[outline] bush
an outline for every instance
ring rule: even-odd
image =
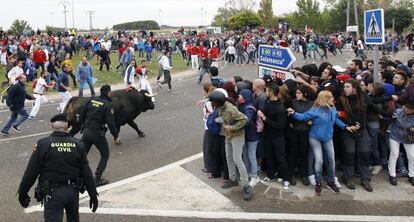
[[[160,30],[158,23],[152,20],[148,20],[144,21],[138,21],[123,23],[114,25],[113,28],[113,30],[139,30],[143,29],[150,30]]]

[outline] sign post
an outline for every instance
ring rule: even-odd
[[[374,45],[374,53],[373,57],[374,63],[374,82],[380,82],[379,73],[379,53],[378,46],[384,44],[385,40],[385,32],[384,9],[376,9],[372,10],[365,11],[364,16],[364,31],[365,43],[369,45]]]
[[[294,75],[289,72],[290,67],[293,65],[296,60],[294,55],[289,48],[281,47],[276,47],[268,45],[259,45],[258,49],[259,51],[258,56],[259,63],[258,73],[259,79],[266,75],[270,76],[274,79],[281,79],[283,82],[288,79],[294,79]]]

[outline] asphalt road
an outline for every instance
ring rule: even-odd
[[[110,145],[111,155],[107,169],[103,175],[112,182],[119,181],[157,169],[201,152],[202,143],[203,127],[201,116],[201,107],[196,106],[196,101],[200,99],[202,95],[201,85],[197,85],[197,76],[175,77],[173,84],[173,92],[169,93],[164,87],[156,98],[157,102],[155,110],[141,114],[135,121],[147,137],[141,138],[130,128],[126,126],[121,129],[121,139],[123,144],[119,146],[113,145],[111,136],[107,136]],[[295,188],[287,193],[283,192],[276,183],[269,190],[267,185],[260,184],[255,189],[255,199],[249,202],[245,202],[241,199],[239,190],[223,191],[220,187],[221,179],[210,180],[200,173],[202,165],[201,159],[196,159],[176,166],[188,177],[198,181],[216,196],[229,200],[235,210],[231,212],[268,213],[354,215],[395,216],[413,216],[414,202],[414,188],[403,185],[399,186],[403,192],[388,185],[383,174],[373,181],[382,191],[375,197],[362,191],[351,193],[347,191],[339,195],[325,193],[321,198],[312,198],[312,188]],[[50,117],[55,114],[58,100],[41,107],[37,120],[28,120],[21,126],[22,134],[12,131],[9,137],[0,138],[0,177],[2,181],[0,192],[0,221],[42,221],[42,212],[25,213],[18,203],[16,193],[20,181],[34,145],[38,139],[48,134]],[[97,214],[81,213],[81,221],[217,221],[216,217],[185,216],[178,214],[172,215],[168,212],[160,211],[158,215],[145,215]],[[167,193],[183,176],[174,174],[173,179],[155,182],[164,176],[169,179],[169,171],[162,171],[136,186],[135,190],[157,193],[158,186]],[[251,80],[257,76],[257,65],[246,65],[238,67],[227,65],[220,72],[226,79],[234,75],[238,75]],[[101,193],[103,207],[114,206],[113,202],[106,201],[105,196],[117,197],[118,187]],[[353,58],[351,52],[345,55],[330,57],[329,61],[344,67],[347,60]],[[99,154],[96,149],[92,148],[89,157],[92,170],[96,168],[99,158]],[[9,117],[9,112],[0,109],[0,125],[3,126]],[[175,209],[174,205],[162,206],[164,210]],[[400,54],[404,61],[413,54]],[[313,219],[302,215],[294,220]],[[297,66],[303,63],[298,54]],[[153,210],[159,209],[157,204],[153,204]],[[253,219],[266,219],[263,215]],[[31,206],[36,205],[32,197]],[[117,208],[129,207],[121,204]],[[373,221],[387,220],[387,218],[378,219]],[[397,218],[388,218],[388,222]],[[28,194],[33,197],[33,191]],[[210,205],[215,205],[214,199]],[[399,183],[406,183],[405,179]],[[188,212],[192,209],[183,209]],[[314,221],[319,221],[323,219],[319,218]],[[227,218],[219,221],[228,221]],[[183,189],[187,189],[184,183]]]

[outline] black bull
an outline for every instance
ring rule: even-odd
[[[118,90],[111,92],[111,96],[112,104],[114,111],[115,123],[119,132],[121,126],[127,124],[133,128],[137,132],[140,137],[144,137],[145,135],[138,127],[134,120],[140,113],[145,111],[154,109],[154,105],[148,92],[144,90],[140,91],[134,90],[127,91],[123,90]],[[77,134],[81,129],[82,124],[79,120],[80,115],[87,102],[92,98],[88,97],[73,97],[69,101],[64,110],[67,116],[68,121],[71,128],[70,133],[73,136]]]

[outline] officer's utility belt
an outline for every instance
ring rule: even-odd
[[[87,129],[90,132],[97,135],[101,136],[105,136],[106,132],[107,134],[108,128],[104,125],[99,128],[97,129],[94,129],[86,127],[83,129],[82,130],[83,133],[83,130]]]
[[[51,199],[51,194],[53,190],[63,187],[68,186],[72,187],[76,189],[81,193],[84,193],[85,189],[83,179],[79,178],[74,178],[76,179],[71,179],[63,181],[40,181],[35,189],[35,193],[34,195],[37,201],[42,203],[42,204],[46,202]]]
[[[65,180],[67,181],[62,181],[56,182],[50,181],[49,184],[50,188],[58,188],[66,186],[72,186],[76,185],[76,180]]]

